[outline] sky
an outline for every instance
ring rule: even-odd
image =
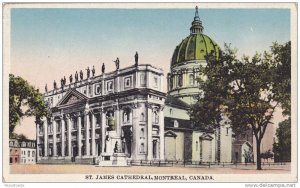
[[[139,54],[139,64],[149,63],[164,70],[165,76],[170,70],[170,60],[176,46],[186,37],[190,34],[189,30],[196,10],[192,7],[188,9],[80,9],[68,9],[16,8],[11,10],[11,61],[10,72],[27,80],[33,85],[43,91],[46,83],[51,90],[55,79],[58,84],[63,76],[67,78],[76,71],[83,70],[94,65],[96,70],[96,75],[100,73],[102,63],[106,64],[106,72],[112,71],[116,68],[113,62],[118,56],[120,60],[120,69],[134,64],[134,57],[136,50]],[[273,42],[285,43],[290,40],[290,9],[203,9],[199,8],[199,15],[204,28],[204,33],[210,37],[222,48],[225,42],[238,49],[239,58],[243,54],[252,56],[256,52],[262,52],[269,49]],[[35,132],[27,126],[34,126],[33,118],[26,118],[16,130],[25,134],[30,138],[35,138]],[[165,81],[165,92],[167,82]]]

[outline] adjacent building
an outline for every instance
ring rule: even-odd
[[[10,164],[35,164],[36,162],[36,141],[34,140],[25,140],[11,139],[9,140],[10,156]]]

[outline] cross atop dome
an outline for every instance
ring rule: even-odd
[[[195,13],[194,22],[193,20],[192,25],[190,29],[191,34],[193,34],[202,33],[204,28],[202,25],[202,23],[199,16],[198,11],[198,6],[195,7],[196,11],[195,9]]]
[[[194,20],[196,18],[199,18],[198,10],[198,6],[196,6],[195,16]]]

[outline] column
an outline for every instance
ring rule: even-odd
[[[36,155],[37,157],[36,158],[38,162],[40,158],[40,155],[39,152],[40,154],[39,150],[40,146],[39,148],[39,125],[40,124],[36,123]]]
[[[61,154],[63,158],[65,155],[65,120],[63,116],[61,119]]]
[[[159,117],[159,132],[160,140],[160,144],[159,148],[160,148],[159,154],[159,158],[160,160],[164,160],[164,117],[163,106],[160,110]]]
[[[97,155],[95,153],[95,130],[96,122],[96,118],[95,114],[92,114],[92,131],[91,135],[92,133],[91,138],[91,142],[92,152],[92,156],[93,156]]]
[[[47,157],[48,155],[48,132],[47,117],[46,120],[44,122],[44,156]]]
[[[149,105],[147,108],[147,152],[148,150],[147,155],[147,160],[152,160],[153,158],[153,150],[152,133],[152,109]]]
[[[69,114],[67,117],[67,122],[68,130],[67,128],[68,132],[68,157],[71,157],[71,152],[72,138],[71,132],[72,130],[71,117]]]
[[[77,119],[77,126],[78,124],[77,129],[77,135],[78,133],[77,140],[78,156],[82,157],[81,156],[81,148],[82,144],[81,131],[81,117],[79,112]]]
[[[101,125],[101,132],[102,144],[101,142],[102,146],[102,151],[100,152],[104,153],[105,143],[105,139],[106,135],[105,134],[106,120],[106,116],[104,111],[102,109]]]
[[[55,119],[54,118],[52,122],[53,130],[53,156],[57,156],[57,146],[56,143],[57,145],[56,138],[56,127],[57,123]]]
[[[86,156],[90,156],[90,151],[89,136],[89,132],[90,122],[89,113],[87,110],[84,115],[85,121],[84,119],[85,135],[85,154]]]

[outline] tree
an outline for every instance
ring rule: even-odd
[[[273,79],[277,81],[275,85],[274,86],[273,92],[276,93],[275,98],[276,96],[276,101],[280,102],[281,106],[284,111],[283,112],[284,115],[290,116],[291,112],[291,43],[290,41],[284,44],[278,44],[276,41],[271,48],[271,51],[274,56],[274,62],[273,60],[274,66],[274,70]]]
[[[20,134],[12,133],[10,136],[10,138],[15,139],[23,140],[27,140],[28,139],[26,135],[22,134]]]
[[[276,163],[277,162],[290,162],[291,160],[291,118],[289,117],[288,119],[280,123],[279,122],[279,126],[276,131],[277,140],[278,141],[273,144],[273,150]]]
[[[274,154],[270,151],[272,150],[269,150],[263,153],[261,153],[261,157],[262,159],[266,159],[268,161],[269,158],[273,158],[274,156]]]
[[[279,79],[279,76],[275,76],[278,70],[278,65],[282,64],[283,59],[278,57],[282,51],[274,44],[270,52],[264,52],[264,54],[255,54],[251,59],[245,56],[239,61],[236,56],[236,50],[231,49],[229,45],[225,45],[225,50],[220,53],[220,57],[217,58],[212,55],[207,56],[207,66],[199,68],[202,75],[199,79],[200,89],[203,91],[200,95],[197,102],[192,106],[190,111],[191,119],[199,126],[209,128],[213,128],[219,126],[223,114],[228,117],[234,132],[238,134],[247,130],[252,130],[256,141],[257,165],[257,169],[261,171],[261,157],[260,146],[267,127],[272,124],[272,119],[274,111],[281,99],[286,98],[280,96],[283,88],[276,85],[289,81]],[[288,56],[288,49],[282,55],[282,57]]]
[[[40,122],[42,117],[48,117],[48,108],[46,104],[43,99],[43,95],[39,91],[32,86],[27,81],[22,78],[18,76],[16,78],[12,73],[9,76],[9,128],[10,138],[13,134],[15,127],[20,121],[24,117],[35,116],[36,122]]]

